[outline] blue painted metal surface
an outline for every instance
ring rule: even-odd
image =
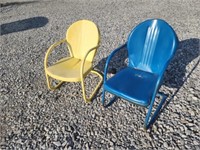
[[[154,74],[140,70],[136,69],[133,69],[129,67],[127,67],[108,80],[104,86],[105,90],[124,99],[128,99],[130,101],[143,106],[148,106],[150,102],[150,100],[156,86],[156,84],[158,77],[156,74]]]
[[[114,50],[107,59],[104,72],[104,80],[102,100],[102,103],[104,106],[105,94],[106,91],[124,99],[139,105],[143,106],[148,107],[148,112],[145,121],[145,128],[149,128],[150,124],[154,122],[166,98],[166,96],[158,93],[159,89],[162,82],[162,78],[165,71],[176,51],[178,44],[178,39],[175,32],[170,25],[163,20],[159,19],[150,19],[152,20],[147,20],[141,23],[130,32],[127,43]],[[107,80],[107,72],[110,61],[117,51],[125,47],[127,48],[128,52],[129,63],[127,67],[119,72],[114,76]],[[162,98],[160,103],[150,120],[150,118],[155,99],[158,94],[162,97]]]

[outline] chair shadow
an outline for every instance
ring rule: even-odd
[[[187,39],[180,42],[179,47],[174,58],[167,69],[164,78],[163,85],[168,86],[166,87],[176,88],[174,94],[167,99],[158,114],[158,115],[152,123],[152,126],[159,117],[165,110],[168,106],[171,101],[173,100],[176,95],[180,90],[183,85],[191,75],[200,63],[200,57],[194,65],[193,68],[192,67],[186,76],[186,66],[196,58],[199,56],[200,56],[200,39],[196,38],[190,38],[192,39]]]
[[[187,65],[200,55],[200,39],[196,38],[191,38],[189,39],[183,40],[179,42],[179,46],[175,55],[167,69],[164,75],[164,77],[162,85],[164,85],[171,88],[176,88],[176,89],[175,93],[166,100],[157,117],[155,121],[159,116],[173,99],[175,95],[179,92],[180,89],[190,76],[199,64],[200,62],[200,57],[197,61],[197,62],[192,69],[188,72],[187,77],[186,74],[186,69]],[[126,67],[127,62],[124,61],[128,59],[127,58],[128,54],[126,49],[123,49],[116,54],[110,63],[111,69],[107,72],[112,74],[112,68],[116,68],[117,72],[118,71],[122,68]],[[107,57],[101,60],[96,66],[96,68],[102,72],[104,72],[105,63],[107,58]],[[116,100],[116,98],[110,101],[106,106],[107,107],[111,106]],[[153,124],[156,121],[151,123]]]
[[[34,17],[26,19],[21,20],[8,23],[3,24],[0,26],[1,30],[1,35],[10,34],[10,33],[23,31],[35,28],[37,28],[45,26],[48,22],[48,18],[40,16],[38,17]]]
[[[180,88],[185,82],[189,74],[185,78],[186,70],[186,66],[196,58],[200,55],[200,39],[196,38],[190,38],[192,39],[187,39],[179,42],[179,46],[177,51],[173,59],[167,69],[164,76],[163,84],[168,87],[173,88]],[[193,69],[190,71],[191,72]]]

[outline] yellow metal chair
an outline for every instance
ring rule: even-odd
[[[103,78],[101,74],[94,70],[93,71],[92,63],[98,47],[99,47],[100,37],[99,31],[96,25],[92,22],[88,20],[81,20],[72,24],[67,31],[66,36],[66,38],[61,40],[61,41],[54,43],[47,51],[44,62],[45,73],[47,81],[48,88],[52,90],[56,89],[57,88],[64,82],[81,82],[83,97],[85,101],[86,102],[90,102],[92,99],[95,93],[101,85],[102,83]],[[70,57],[67,57],[60,60],[54,64],[50,66],[47,66],[48,58],[49,54],[51,53],[53,49],[59,45],[64,42],[66,43],[70,53]],[[84,81],[85,77],[90,73],[92,73],[98,75],[100,79],[96,87],[92,93],[88,98],[86,95]],[[52,86],[52,84],[50,80],[50,76],[52,78],[60,81],[56,86]]]

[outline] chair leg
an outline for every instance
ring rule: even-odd
[[[102,97],[102,104],[104,107],[108,107],[112,105],[116,100],[117,96],[115,95],[113,95],[113,96],[110,100],[108,104],[104,105],[105,101],[105,92],[106,92],[103,88]]]
[[[102,104],[104,107],[105,97],[105,90],[103,88],[102,97]]]
[[[46,74],[45,73],[47,82],[48,87],[50,90],[54,90],[58,88],[60,85],[61,87],[61,85],[64,81],[59,82],[56,86],[53,87],[51,84],[50,79],[50,77]]]
[[[98,90],[102,83],[103,79],[102,75],[96,71],[92,70],[91,69],[91,73],[98,75],[100,79],[99,83],[97,85],[92,93],[89,97],[90,98],[87,98],[85,90],[84,79],[84,77],[81,81],[82,90],[83,94],[83,97],[86,103],[91,102],[91,101],[95,94],[97,90]]]
[[[157,107],[150,120],[150,115],[152,111],[153,103],[154,105],[155,97],[154,100],[150,105],[147,115],[145,119],[145,124],[144,128],[147,129],[154,123],[157,118],[161,108],[162,108],[163,103],[164,103],[167,98],[167,96],[161,93],[158,93],[157,95],[162,97],[161,101]]]

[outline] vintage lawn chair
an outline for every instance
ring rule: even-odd
[[[102,99],[102,103],[104,106],[105,92],[108,92],[114,95],[113,99],[111,101],[117,97],[127,100],[141,106],[147,107],[148,109],[144,125],[147,130],[149,128],[150,124],[154,122],[163,104],[166,99],[165,95],[160,93],[159,89],[161,85],[164,72],[169,64],[175,53],[178,45],[178,39],[175,32],[170,25],[163,20],[159,19],[150,19],[152,20],[147,20],[141,23],[135,28],[131,32],[128,38],[127,43],[114,50],[107,59],[104,74],[103,92]],[[128,51],[128,66],[115,74],[112,78],[107,79],[107,74],[109,63],[112,57],[122,48],[126,48]],[[161,101],[159,105],[150,119],[151,114],[154,103],[156,96],[161,96]]]
[[[67,31],[66,36],[64,39],[52,45],[51,46],[48,50],[45,57],[44,64],[45,71],[47,82],[48,88],[52,90],[57,88],[64,82],[81,82],[83,97],[85,101],[86,102],[90,102],[92,99],[95,93],[98,89],[103,81],[103,77],[97,71],[93,70],[92,63],[98,47],[99,47],[100,36],[99,31],[96,25],[92,22],[88,20],[81,20],[72,24]],[[47,66],[48,58],[49,55],[55,47],[59,45],[64,42],[67,43],[67,46],[70,53],[70,57],[67,57],[60,60],[54,64],[50,66]],[[88,98],[85,91],[84,78],[90,73],[97,74],[100,78],[100,80],[96,87],[92,93]],[[56,86],[52,86],[52,84],[50,81],[50,77],[52,78],[60,81]]]

